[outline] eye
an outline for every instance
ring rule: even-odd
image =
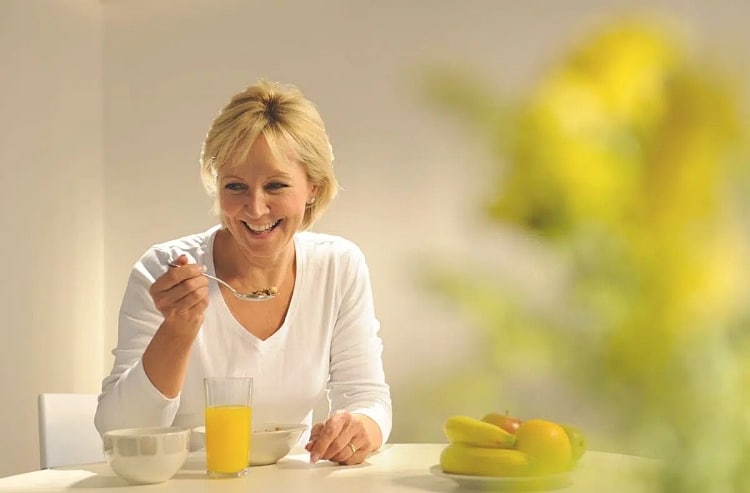
[[[230,182],[226,184],[225,183],[224,188],[227,190],[231,192],[240,192],[245,190],[246,189],[246,185],[242,183],[236,182]]]
[[[288,187],[288,185],[284,183],[278,182],[271,182],[266,185],[266,190],[271,191],[279,191],[283,189]]]

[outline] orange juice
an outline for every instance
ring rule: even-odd
[[[205,415],[205,433],[207,468],[209,472],[223,474],[231,474],[241,472],[248,466],[249,456],[251,421],[252,412],[249,406],[228,406],[207,407]]]

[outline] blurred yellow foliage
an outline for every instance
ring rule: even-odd
[[[664,457],[668,465],[660,486],[666,492],[750,491],[750,472],[745,463],[750,454],[750,308],[746,275],[750,270],[748,125],[743,115],[743,100],[736,84],[709,61],[694,59],[677,34],[641,19],[614,22],[585,38],[549,70],[523,101],[505,104],[470,79],[451,72],[429,71],[426,89],[432,101],[460,115],[490,141],[490,148],[498,152],[498,173],[485,208],[491,221],[515,227],[558,255],[568,273],[560,307],[536,307],[498,279],[494,288],[479,284],[480,273],[456,274],[443,267],[429,274],[434,287],[463,304],[507,358],[507,340],[525,341],[529,365],[557,357],[568,378],[620,424],[634,449]]]

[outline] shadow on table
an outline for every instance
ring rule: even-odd
[[[433,492],[442,492],[446,491],[446,481],[438,477],[427,475],[415,475],[413,476],[408,476],[397,478],[391,481],[396,485]],[[459,491],[456,484],[455,490]]]
[[[403,477],[395,479],[391,482],[397,485],[422,490],[428,492],[440,492],[453,491],[458,492],[471,491],[475,492],[486,491],[500,491],[508,493],[517,493],[559,491],[564,490],[572,486],[572,482],[561,483],[554,485],[541,486],[532,484],[504,485],[496,485],[488,484],[483,487],[476,485],[470,488],[456,483],[450,484],[446,479],[434,476],[421,475]]]
[[[109,468],[104,469],[99,464],[90,466],[76,467],[80,469],[93,473],[93,475],[71,484],[66,489],[103,489],[133,486],[112,472]],[[188,459],[181,469],[169,480],[182,480],[199,478],[206,475],[204,460]]]
[[[115,488],[131,486],[124,480],[116,476],[97,475],[89,477],[70,485],[68,489],[86,489],[109,488]]]
[[[288,460],[267,466],[259,466],[264,467],[274,466],[280,469],[318,469],[347,470],[371,467],[371,464],[367,462],[355,465],[341,465],[337,463],[325,460],[322,460],[314,464],[310,464],[308,461],[296,460]]]

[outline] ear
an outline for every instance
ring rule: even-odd
[[[310,206],[316,201],[317,197],[318,187],[313,185],[310,189],[306,203],[309,207]]]

